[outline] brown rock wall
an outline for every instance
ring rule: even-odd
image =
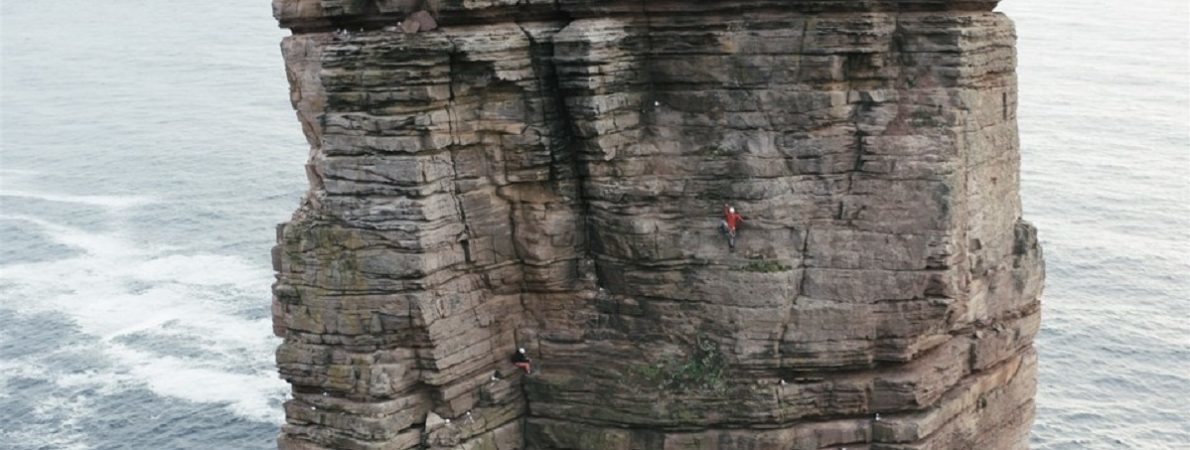
[[[282,448],[650,449],[1024,448],[1031,422],[1042,263],[1034,229],[1020,218],[1012,22],[990,10],[996,2],[898,1],[540,2],[275,0],[274,12],[296,34],[282,43],[296,110],[312,148],[307,171],[312,189],[291,221],[279,227],[274,308],[279,335],[278,367],[295,390],[279,442]],[[746,217],[736,250],[730,252],[717,229],[723,202],[734,204]],[[414,10],[430,10],[442,28],[409,34],[391,26]],[[539,371],[524,377],[507,360],[516,347],[527,347]]]

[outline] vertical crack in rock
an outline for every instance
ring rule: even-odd
[[[278,443],[287,450],[350,449],[822,449],[1025,448],[1033,415],[1036,363],[1032,342],[1039,325],[1044,264],[1035,229],[1020,217],[1014,31],[993,0],[721,0],[698,2],[647,0],[524,0],[411,2],[400,0],[272,0],[276,18],[295,33],[281,43],[294,107],[311,147],[307,171],[311,189],[290,221],[278,227],[273,307],[279,372],[294,388]],[[724,201],[745,214],[737,249],[731,252],[716,228]],[[424,9],[440,27],[410,34],[394,24]],[[534,357],[534,374],[526,375],[508,361],[518,346]]]

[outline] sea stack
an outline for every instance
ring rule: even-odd
[[[440,0],[273,0],[276,19],[294,32],[281,43],[294,106],[311,147],[306,172],[311,188],[291,220],[278,227],[274,310],[280,375],[294,387],[278,442],[283,450],[514,449],[624,450],[1026,449],[1032,419],[1043,263],[1034,228],[1020,217],[1014,27],[992,1],[898,0]],[[726,203],[743,215],[733,250],[720,228]],[[530,373],[513,366],[510,357],[522,346],[533,362]]]

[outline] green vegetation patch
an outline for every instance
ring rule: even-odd
[[[742,269],[745,271],[763,273],[785,272],[793,269],[793,267],[788,265],[783,264],[779,261],[775,260],[756,260],[748,263]]]
[[[722,392],[725,388],[727,361],[716,342],[701,333],[686,358],[673,357],[653,364],[646,364],[634,366],[629,369],[628,377],[638,386],[648,386],[671,391],[689,391],[694,390]]]
[[[712,157],[722,157],[731,156],[736,153],[728,149],[715,146],[706,146],[698,149],[695,153],[705,156]]]

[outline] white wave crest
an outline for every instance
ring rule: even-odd
[[[262,307],[269,297],[270,269],[250,264],[235,256],[211,254],[165,254],[166,250],[139,245],[118,235],[96,233],[24,216],[0,216],[0,218],[24,221],[55,242],[76,248],[81,252],[59,260],[10,265],[0,268],[0,305],[19,314],[50,312],[68,317],[82,333],[96,337],[96,349],[111,364],[81,378],[75,374],[27,373],[65,386],[71,383],[98,382],[106,389],[145,387],[156,394],[196,402],[227,404],[232,412],[249,420],[279,423],[284,419],[275,403],[286,395],[287,385],[277,377],[271,363],[277,340],[272,335],[268,318],[245,318],[240,312]],[[170,349],[127,344],[129,340],[178,338],[200,351],[180,356],[170,354]]]
[[[156,202],[152,197],[132,195],[128,196],[110,195],[81,195],[61,194],[12,190],[0,190],[0,197],[9,197],[29,199],[51,202],[81,204],[106,208],[106,209],[119,210],[147,205]]]

